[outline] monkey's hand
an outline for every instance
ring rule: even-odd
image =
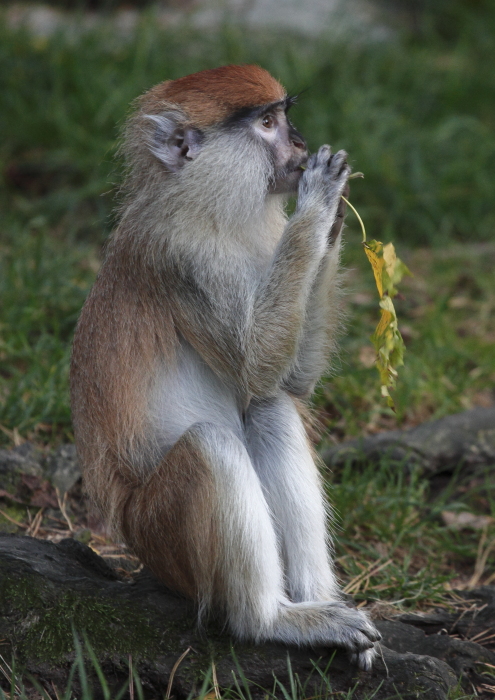
[[[342,150],[335,154],[331,153],[330,145],[323,145],[316,154],[311,155],[299,184],[297,211],[313,210],[323,226],[318,225],[318,229],[324,229],[320,232],[324,235],[326,245],[334,243],[341,230],[346,207],[345,202],[341,199],[342,195],[347,196],[349,191],[348,180],[351,170],[347,162],[347,153]]]

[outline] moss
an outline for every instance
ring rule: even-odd
[[[16,526],[9,519],[9,517],[14,520],[21,522],[23,522],[26,512],[25,506],[21,506],[20,504],[10,504],[3,507],[2,510],[8,517],[4,517],[4,515],[0,513],[0,523],[4,523],[7,525],[11,525],[17,530]]]
[[[136,610],[135,606],[125,602],[116,603],[108,597],[73,591],[55,591],[51,585],[31,575],[9,574],[5,572],[0,589],[0,614],[10,619],[9,631],[19,659],[37,659],[43,661],[56,661],[73,652],[74,648],[73,630],[86,636],[94,650],[107,656],[132,653],[135,658],[155,656],[160,650],[160,636],[155,626],[151,624],[144,611]]]
[[[475,700],[477,695],[470,693],[466,693],[462,686],[461,680],[460,679],[456,686],[449,689],[447,696],[448,700]]]
[[[75,652],[73,630],[86,637],[99,659],[122,657],[132,654],[136,661],[143,659],[152,660],[164,654],[177,654],[181,648],[181,637],[185,630],[195,629],[194,617],[171,620],[152,609],[148,612],[145,607],[121,600],[117,601],[110,596],[76,591],[56,585],[27,569],[12,571],[0,561],[0,634],[9,640],[20,662],[35,661],[54,663],[69,660]],[[231,657],[232,641],[224,632],[221,625],[211,620],[207,629],[199,633],[194,643],[195,653],[181,663],[181,676],[193,683],[204,668],[209,668],[212,659],[223,659]],[[251,649],[252,645],[241,645],[238,652],[242,655]]]

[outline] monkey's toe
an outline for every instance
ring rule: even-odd
[[[362,648],[372,647],[373,644],[381,639],[381,634],[376,628],[363,611],[348,607],[345,603],[334,604],[334,609],[340,619],[341,624],[346,628],[353,631],[353,634],[358,635],[360,639],[367,640]],[[340,614],[336,612],[340,609]]]
[[[353,653],[349,654],[349,659],[351,663],[355,665],[360,669],[366,671],[371,671],[373,663],[376,658],[378,652],[376,646],[373,647],[357,653]]]

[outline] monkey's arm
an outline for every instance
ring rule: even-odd
[[[326,369],[329,357],[335,349],[339,323],[341,290],[339,277],[340,237],[346,211],[346,203],[342,198],[339,203],[337,216],[329,234],[329,247],[312,288],[308,301],[305,321],[295,361],[288,374],[283,381],[282,386],[295,396],[308,397],[313,391],[316,383]],[[347,184],[342,196],[349,198],[349,185]]]
[[[268,271],[253,290],[236,279],[236,271],[226,270],[218,264],[201,265],[201,261],[176,263],[171,279],[182,281],[169,288],[169,297],[173,306],[178,329],[219,376],[226,376],[245,393],[260,397],[275,394],[282,379],[293,363],[305,321],[308,299],[328,248],[329,222],[335,221],[341,194],[345,187],[349,173],[344,151],[332,156],[328,146],[324,146],[310,159],[300,184],[297,211],[287,225]],[[201,270],[208,270],[208,277]]]

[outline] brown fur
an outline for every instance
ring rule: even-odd
[[[105,482],[111,477],[105,464],[107,460],[126,479],[132,481],[153,458],[153,445],[149,441],[146,412],[150,386],[161,358],[173,360],[176,335],[171,316],[160,293],[160,282],[143,257],[131,255],[125,246],[110,244],[108,254],[81,314],[74,340],[71,373],[72,411],[76,436],[92,436],[78,441],[78,451],[83,464],[90,472],[86,480],[88,489],[106,516],[114,511],[109,501],[110,491]]]
[[[167,81],[154,87],[139,100],[144,111],[154,112],[164,103],[177,105],[183,110],[194,124],[200,128],[205,128],[224,119],[241,108],[258,106],[283,100],[286,91],[268,72],[256,65],[231,65],[203,71],[172,81]]]
[[[86,487],[90,496],[114,531],[122,535],[142,560],[172,587],[190,595],[206,587],[214,565],[204,554],[211,522],[211,496],[207,466],[199,450],[189,449],[191,438],[185,436],[162,460],[160,448],[154,442],[148,414],[148,401],[160,363],[174,364],[178,342],[177,323],[181,333],[216,370],[247,386],[253,394],[270,392],[285,356],[291,357],[299,316],[275,327],[272,323],[273,309],[293,296],[280,281],[272,293],[266,320],[261,309],[259,333],[272,349],[277,347],[282,358],[263,353],[257,355],[257,367],[249,367],[254,377],[244,377],[243,356],[231,331],[223,338],[222,329],[205,326],[199,289],[193,309],[177,287],[177,272],[167,268],[164,243],[155,239],[143,213],[153,222],[158,217],[162,170],[155,168],[148,177],[131,178],[131,186],[143,193],[130,206],[110,244],[100,272],[81,314],[74,340],[71,373],[72,412],[78,451],[83,467]],[[137,116],[131,117],[128,133],[131,160],[142,158],[147,168],[152,159],[144,143],[133,145],[141,132],[134,121],[144,112],[159,112],[165,102],[179,105],[199,127],[220,121],[237,109],[274,102],[284,98],[284,88],[261,67],[249,66],[227,66],[159,84],[141,98]],[[204,504],[205,512],[192,505],[188,529],[192,543],[204,527],[201,543],[202,559],[190,554],[200,550],[182,540],[182,524],[186,516],[185,497],[178,499],[190,489],[203,493],[190,501]],[[301,237],[301,251],[294,258],[294,274],[290,276],[290,288],[298,287],[306,250]],[[199,586],[200,571],[205,572],[205,581]],[[204,570],[199,559],[208,563]]]
[[[114,530],[122,536],[141,560],[168,586],[194,599],[207,598],[214,578],[215,522],[210,469],[192,432],[185,434],[152,472],[147,468],[156,460],[149,434],[146,413],[148,396],[158,363],[165,358],[173,362],[176,333],[170,315],[159,296],[160,284],[141,259],[129,259],[125,252],[111,249],[81,315],[74,341],[72,364],[73,417],[76,434],[87,438],[78,440],[78,451],[85,470],[85,483],[90,495]]]
[[[215,554],[218,548],[218,529],[215,516],[218,509],[215,502],[210,466],[204,456],[200,442],[192,429],[182,436],[145,483],[127,493],[125,504],[122,510],[121,532],[136,554],[165,584],[192,599],[210,602],[215,576]]]

